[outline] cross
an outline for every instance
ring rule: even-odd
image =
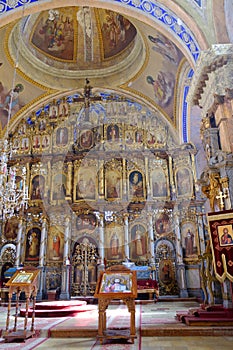
[[[224,203],[223,199],[227,198],[229,196],[227,194],[223,194],[223,192],[219,191],[219,195],[215,196],[217,197],[215,198],[220,200],[220,209],[224,209]]]
[[[83,97],[74,98],[73,101],[76,102],[84,102],[85,116],[85,121],[89,121],[89,114],[90,102],[93,101],[98,101],[102,100],[101,96],[91,96],[91,92],[92,88],[90,85],[90,81],[86,78],[86,85],[84,86],[84,90]]]

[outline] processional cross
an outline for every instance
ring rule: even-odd
[[[92,96],[91,91],[92,93],[92,87],[90,86],[90,82],[86,77],[86,84],[84,87],[84,92],[82,97],[78,97],[73,99],[74,102],[84,102],[84,110],[85,116],[84,121],[89,121],[89,117],[90,105],[91,101],[98,101],[102,100],[101,96]]]
[[[215,198],[220,200],[220,209],[222,209],[223,211],[224,207],[224,199],[228,197],[228,196],[225,192],[225,194],[221,191],[218,192],[220,193],[216,196],[217,197]]]

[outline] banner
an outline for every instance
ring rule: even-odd
[[[211,213],[207,213],[208,226],[214,266],[216,277],[221,283],[227,278],[233,283],[233,210],[228,210],[230,211],[226,211]]]

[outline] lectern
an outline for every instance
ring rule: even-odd
[[[95,294],[94,296],[99,299],[98,302],[99,317],[98,332],[98,337],[102,345],[104,339],[123,339],[121,338],[130,339],[133,344],[136,337],[135,324],[135,299],[137,296],[137,286],[136,271],[132,271],[124,266],[122,265],[116,265],[109,268],[104,271],[101,271],[98,279]],[[107,330],[106,319],[106,311],[110,303],[114,299],[122,300],[124,304],[126,304],[130,313],[130,325],[129,329],[117,329]]]
[[[9,294],[8,310],[6,322],[6,329],[3,335],[4,336],[6,343],[18,339],[24,340],[34,335],[35,333],[34,327],[35,309],[35,304],[37,292],[38,274],[41,271],[33,267],[23,268],[25,269],[17,270],[12,277],[6,284],[9,288]],[[17,323],[19,308],[19,299],[21,292],[25,292],[26,302],[26,311],[24,321],[24,329],[17,329]],[[15,315],[14,326],[12,330],[10,330],[10,324],[11,302],[13,293],[16,293],[16,306]],[[30,298],[32,298],[33,304],[33,309],[31,326],[30,330],[27,330],[28,311],[29,307]]]

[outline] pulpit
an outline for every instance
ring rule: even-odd
[[[95,293],[94,297],[98,298],[99,319],[98,330],[98,337],[102,345],[104,339],[129,339],[133,344],[136,337],[135,322],[135,299],[137,296],[137,287],[136,272],[129,269],[122,265],[116,265],[111,267],[104,271],[101,271],[98,279]],[[128,307],[128,311],[130,312],[130,325],[128,329],[107,329],[107,324],[106,311],[110,303],[115,299],[122,300],[124,304]]]
[[[34,327],[35,309],[35,304],[37,292],[37,287],[39,270],[33,267],[29,267],[17,271],[12,277],[6,284],[7,287],[9,287],[8,300],[8,310],[6,322],[6,329],[3,335],[6,342],[17,340],[24,340],[34,335],[35,333]],[[21,292],[25,292],[26,304],[26,310],[24,322],[24,329],[17,329],[17,321],[19,309],[19,299]],[[13,329],[10,330],[10,325],[11,303],[13,293],[17,294],[16,295],[16,304],[15,317]],[[32,298],[33,306],[33,311],[31,325],[30,330],[27,329],[28,312],[29,306],[30,298]]]

